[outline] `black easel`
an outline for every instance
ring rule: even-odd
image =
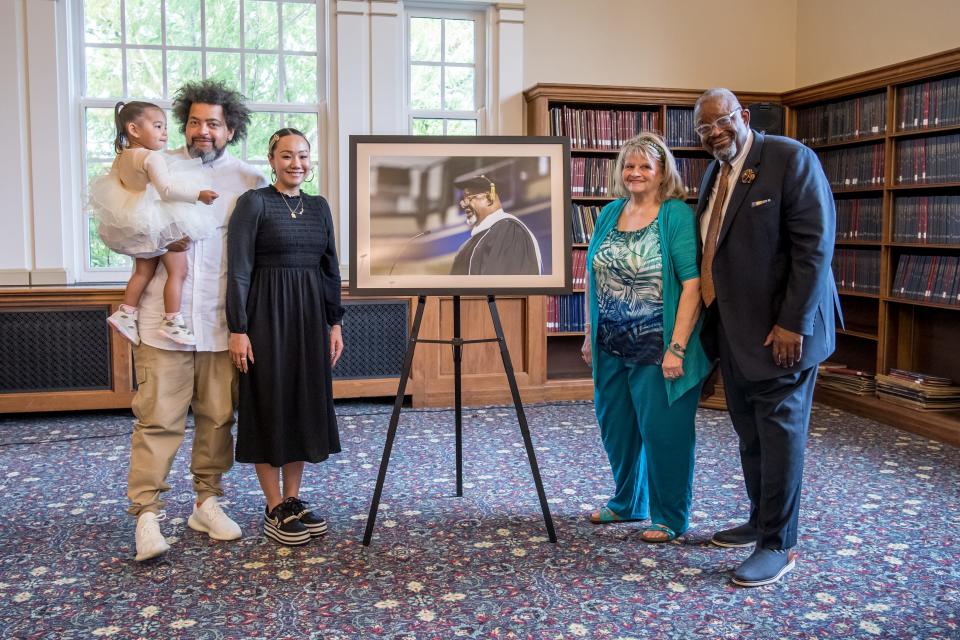
[[[418,340],[426,296],[420,294],[400,380],[388,430],[375,490],[367,521],[363,544],[369,547],[374,526],[390,456],[398,425],[400,412],[417,342],[452,345],[455,377],[454,393],[455,397],[456,494],[462,497],[462,433],[461,362],[463,344],[498,342],[525,446],[550,542],[556,543],[557,539],[545,494],[515,376],[493,294],[486,297],[496,334],[495,338],[465,340],[461,339],[460,310],[460,296],[453,296],[454,323],[452,340]]]

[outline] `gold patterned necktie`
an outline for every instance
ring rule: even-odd
[[[722,163],[717,192],[711,211],[703,253],[701,272],[701,289],[702,297],[705,307],[709,307],[716,298],[712,269],[712,263],[715,255],[721,222],[721,215],[728,188],[731,165],[727,163]]]

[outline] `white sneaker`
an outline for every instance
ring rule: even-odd
[[[144,512],[137,519],[135,538],[136,542],[136,561],[144,561],[164,554],[170,547],[161,533],[159,522],[166,518],[165,514],[159,514],[152,512]]]
[[[178,312],[172,319],[164,318],[161,323],[160,328],[161,333],[178,344],[187,345],[196,345],[196,340],[195,335],[187,326],[182,314]]]
[[[107,318],[107,322],[119,333],[133,344],[140,345],[140,338],[138,328],[138,311],[128,313],[122,309],[119,309]]]
[[[188,520],[188,526],[196,531],[205,532],[212,538],[218,540],[232,540],[239,539],[242,535],[241,529],[221,508],[215,496],[209,496],[198,508],[195,504],[192,514]]]

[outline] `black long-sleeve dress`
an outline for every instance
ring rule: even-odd
[[[249,335],[255,361],[240,379],[236,461],[252,463],[267,463],[277,466],[296,461],[319,462],[341,450],[333,401],[328,326],[340,323],[344,312],[340,294],[341,283],[330,207],[323,197],[303,195],[303,213],[294,217],[290,212],[299,206],[299,197],[290,198],[271,186],[246,192],[238,201],[229,223],[226,309],[229,331]]]

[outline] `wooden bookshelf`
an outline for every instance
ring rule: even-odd
[[[802,123],[811,121],[809,110],[833,106],[834,112],[842,111],[852,100],[869,96],[884,96],[885,110],[880,132],[855,139],[809,145],[819,153],[836,149],[855,149],[880,143],[883,148],[883,184],[834,189],[838,201],[866,197],[881,198],[881,238],[877,241],[861,241],[838,237],[836,249],[873,250],[879,255],[878,295],[841,290],[841,302],[848,328],[837,330],[837,351],[830,360],[881,373],[897,368],[949,377],[960,383],[960,360],[953,356],[953,345],[960,341],[960,305],[947,303],[933,295],[926,298],[906,298],[894,290],[899,265],[906,256],[960,259],[960,242],[930,241],[905,241],[899,217],[910,215],[905,198],[960,196],[960,175],[947,174],[932,182],[900,182],[901,159],[912,167],[912,157],[900,158],[904,148],[917,155],[916,144],[926,155],[926,144],[960,134],[960,48],[949,51],[784,93],[781,100],[788,108],[787,133],[802,140],[806,135]],[[960,446],[960,412],[915,411],[872,397],[850,396],[827,389],[817,389],[817,400],[932,438]],[[922,121],[924,108],[931,112],[952,114],[948,122]],[[941,91],[947,83],[935,85],[924,96],[922,83],[953,79],[952,92]],[[904,127],[908,112],[917,115],[917,126]],[[954,96],[955,102],[939,101],[939,112],[934,104],[938,97]],[[947,210],[955,216],[960,203],[947,202]]]
[[[859,131],[827,133],[822,140],[807,143],[818,153],[856,153],[861,149],[878,149],[883,171],[876,183],[839,184],[834,192],[840,207],[879,206],[877,230],[868,238],[837,237],[837,249],[873,251],[880,257],[876,292],[840,291],[847,327],[837,331],[837,350],[832,359],[856,368],[886,373],[893,367],[950,377],[960,383],[960,359],[951,355],[960,337],[960,306],[933,299],[905,299],[892,290],[901,257],[911,255],[960,258],[960,244],[940,240],[910,242],[897,235],[897,216],[904,198],[960,195],[960,178],[912,184],[896,181],[897,156],[905,143],[960,135],[960,121],[932,122],[907,129],[899,125],[906,93],[916,84],[960,76],[960,48],[779,94],[735,91],[744,106],[763,101],[784,105],[786,134],[798,138],[798,121],[812,110],[842,103],[855,110],[857,99],[875,97],[870,108],[883,103],[883,121]],[[527,135],[557,135],[549,110],[564,106],[582,109],[634,109],[658,114],[659,133],[663,134],[672,109],[691,110],[701,91],[608,86],[540,84],[524,91]],[[960,445],[960,413],[914,412],[873,397],[846,396],[830,390],[817,390],[818,400],[940,440]],[[580,339],[578,332],[544,333],[541,341],[542,370],[546,371],[544,398],[592,398],[589,370],[579,361]],[[573,144],[572,157],[615,158],[615,150]],[[678,158],[708,158],[696,141],[670,145]],[[574,204],[601,206],[611,200],[607,196],[573,196]],[[696,197],[687,200],[695,207]]]
[[[524,92],[526,104],[526,133],[530,135],[570,135],[572,143],[571,155],[573,164],[580,158],[604,158],[613,167],[620,145],[604,141],[604,145],[578,144],[578,140],[597,140],[593,132],[558,130],[556,119],[551,116],[551,110],[566,108],[583,111],[610,110],[633,111],[651,114],[657,125],[649,129],[664,136],[681,165],[685,163],[691,169],[687,186],[693,193],[698,188],[702,171],[697,173],[695,168],[705,170],[710,156],[699,144],[699,140],[693,131],[692,108],[702,91],[691,90],[552,84],[539,84]],[[572,331],[548,331],[544,333],[543,367],[547,375],[544,395],[560,399],[593,399],[593,389],[589,368],[583,363],[580,354],[583,341],[583,330],[581,326]],[[613,199],[606,195],[585,195],[574,193],[572,199],[575,205],[603,206]],[[741,92],[737,94],[744,103],[768,102],[780,103],[779,94],[748,92]],[[711,408],[723,408],[722,386],[718,386],[718,393],[702,404]],[[640,130],[633,130],[620,136],[621,141],[635,134]],[[697,197],[686,200],[692,207],[696,207]],[[579,243],[574,248],[585,248],[587,244]],[[544,298],[543,306],[548,307],[548,298]],[[702,160],[698,168],[695,160]]]

